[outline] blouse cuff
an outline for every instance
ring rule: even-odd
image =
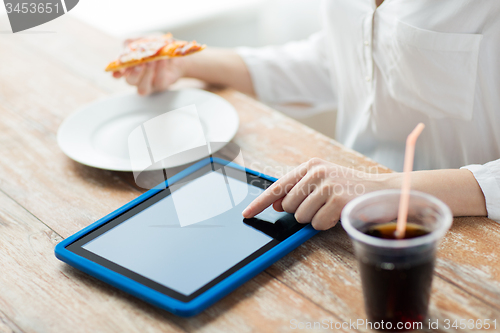
[[[496,165],[498,169],[497,160],[483,165],[472,164],[463,167],[460,169],[467,169],[472,172],[484,195],[486,203],[488,218],[500,222],[500,178],[498,174],[499,170],[493,170]]]
[[[262,52],[258,49],[247,47],[236,47],[236,52],[244,61],[249,71],[257,98],[262,102],[269,103],[274,101],[273,88],[271,84],[273,78],[271,76],[271,72],[263,58]]]

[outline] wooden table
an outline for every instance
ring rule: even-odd
[[[58,242],[140,195],[129,174],[95,169],[73,162],[62,153],[56,142],[56,132],[63,119],[81,105],[130,88],[103,72],[104,64],[116,55],[120,42],[66,16],[34,29],[48,33],[0,34],[0,332],[180,332],[187,331],[210,332],[292,332],[291,320],[306,323],[330,321],[334,323],[365,318],[359,275],[350,241],[340,225],[319,234],[200,315],[187,319],[179,318],[145,303],[80,272],[56,259],[52,250]],[[440,246],[434,278],[430,314],[434,320],[481,319],[500,319],[500,225],[485,218],[458,218]],[[381,173],[389,170],[238,92],[221,89],[218,94],[234,105],[241,118],[240,128],[234,140],[242,149],[248,167],[277,176],[314,156],[355,168],[376,167]],[[7,21],[2,18],[0,30],[8,30]],[[458,332],[475,331],[467,329]]]

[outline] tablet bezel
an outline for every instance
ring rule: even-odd
[[[231,162],[216,158],[208,158],[199,162],[173,177],[168,181],[145,193],[133,201],[57,245],[55,251],[58,258],[80,269],[136,296],[172,312],[182,315],[191,315],[200,311],[249,279],[316,233],[309,225],[305,225],[285,239],[281,241],[274,239],[196,291],[187,296],[122,267],[86,250],[81,246],[93,239],[170,194],[168,184],[193,180],[209,171],[203,168],[215,163],[246,173],[247,177],[252,177],[252,185],[259,184],[261,188],[265,188],[275,180],[274,178],[249,170]],[[238,284],[233,283],[219,290],[226,280],[233,280],[243,272],[244,276],[237,278]],[[256,272],[245,272],[257,264],[263,268]],[[147,297],[152,291],[155,297]],[[265,268],[262,264],[266,264]]]

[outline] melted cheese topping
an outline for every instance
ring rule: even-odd
[[[120,63],[125,63],[133,61],[142,59],[153,56],[160,52],[163,47],[169,43],[173,42],[173,38],[169,35],[165,35],[163,36],[158,36],[142,38],[131,42],[128,44],[118,58]]]

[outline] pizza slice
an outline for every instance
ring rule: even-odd
[[[206,48],[206,45],[201,45],[194,41],[188,42],[174,39],[172,35],[169,33],[164,35],[158,36],[146,37],[134,40],[126,45],[124,51],[119,55],[118,59],[112,62],[106,67],[105,71],[116,71],[148,62],[162,59],[185,56],[202,50]]]

